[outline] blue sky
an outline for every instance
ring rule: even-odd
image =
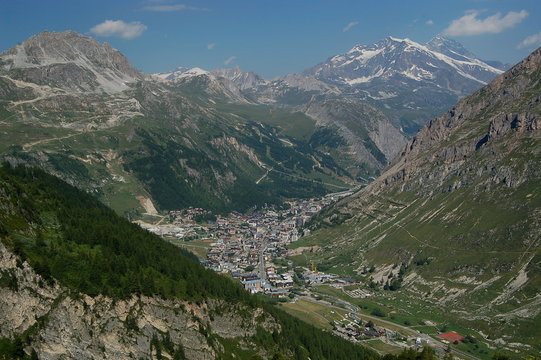
[[[136,67],[145,72],[163,72],[181,66],[209,69],[237,66],[270,77],[302,71],[336,54],[345,52],[357,44],[371,44],[389,36],[408,38],[423,43],[441,32],[460,42],[471,51],[484,59],[515,63],[541,45],[541,0],[456,0],[404,1],[302,0],[274,1],[254,0],[94,0],[90,1],[68,0],[2,0],[0,7],[0,51],[4,51],[43,30],[59,31],[72,30],[95,37],[99,42],[107,42],[124,53]]]

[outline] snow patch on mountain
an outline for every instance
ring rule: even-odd
[[[437,87],[443,87],[446,82],[446,77],[453,73],[462,77],[466,81],[471,80],[478,84],[485,84],[493,78],[502,73],[503,71],[484,62],[465,49],[457,42],[438,36],[425,45],[420,44],[408,38],[404,39],[389,37],[375,44],[367,46],[357,45],[347,52],[330,58],[328,61],[306,71],[306,75],[312,75],[320,80],[338,85],[354,86],[371,83],[375,80],[397,81],[393,77],[398,76],[417,81],[426,81],[438,83]],[[461,84],[457,84],[458,89],[450,86],[448,90],[454,93],[462,93]],[[470,87],[480,86],[475,84]]]
[[[164,80],[172,80],[184,78],[205,75],[211,74],[205,70],[198,67],[190,68],[182,67],[178,67],[178,68],[170,72],[154,74],[154,76]]]
[[[363,76],[352,79],[345,80],[345,82],[349,85],[353,85],[370,82],[372,79],[380,77],[384,74],[385,70],[384,68],[378,70],[375,74],[367,76]]]

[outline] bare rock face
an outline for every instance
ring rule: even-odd
[[[316,79],[315,77],[301,74],[287,74],[275,80],[274,79],[274,83],[279,84],[281,83],[287,86],[300,89],[306,91],[317,91],[322,93],[333,94],[340,94],[339,90],[333,86]]]
[[[465,98],[445,114],[432,120],[405,146],[401,156],[372,187],[373,189],[399,182],[410,182],[403,185],[409,189],[427,184],[426,167],[430,164],[434,167],[431,171],[431,184],[443,184],[446,178],[457,174],[475,153],[492,154],[481,166],[471,165],[481,169],[479,174],[486,173],[492,174],[501,158],[509,154],[520,144],[521,139],[537,135],[541,121],[539,114],[541,106],[540,76],[541,58],[541,49],[538,49],[517,65],[474,94]],[[533,179],[540,173],[529,167],[521,173],[510,170],[510,176],[494,176],[492,180],[506,181],[516,187],[528,178]]]
[[[255,103],[266,104],[273,104],[281,106],[294,106],[304,103],[309,100],[312,96],[317,95],[335,96],[341,93],[336,87],[325,83],[312,76],[292,73],[269,80],[263,78],[255,73],[245,71],[237,67],[229,69],[215,69],[210,73],[219,79],[226,80],[230,82],[239,89],[246,98]]]
[[[301,109],[309,116],[315,119],[319,126],[334,126],[338,128],[339,132],[348,143],[359,160],[368,163],[376,169],[382,169],[392,161],[399,153],[406,141],[405,136],[395,127],[389,121],[383,113],[370,105],[353,100],[335,100],[313,101]]]
[[[227,79],[231,81],[242,91],[243,91],[260,86],[265,85],[267,81],[255,73],[251,72],[244,71],[238,67],[235,67],[230,69],[216,69],[211,72],[215,75]]]
[[[0,337],[10,337],[17,333],[21,333],[29,328],[35,323],[37,318],[44,316],[48,311],[52,303],[61,290],[58,286],[52,285],[45,287],[39,286],[40,280],[43,285],[43,280],[29,267],[27,263],[20,263],[20,259],[5,248],[3,244],[0,244],[0,266],[1,276],[11,278],[10,285],[6,288],[0,288],[0,312],[2,315],[0,319]]]
[[[197,89],[204,93],[209,97],[220,101],[227,100],[225,101],[241,104],[251,103],[241,92],[240,88],[230,80],[226,78],[218,76],[213,73],[203,72],[205,73],[196,72],[190,73],[192,69],[177,76],[173,76],[169,79],[167,79],[169,84],[173,87],[190,91]]]
[[[279,325],[261,309],[249,309],[242,305],[210,300],[197,304],[181,301],[174,301],[142,296],[137,296],[124,300],[115,300],[103,296],[93,297],[71,292],[55,283],[46,282],[27,263],[23,262],[0,243],[0,273],[2,277],[10,276],[10,286],[0,288],[0,337],[9,337],[25,332],[32,336],[31,346],[41,359],[136,359],[152,357],[152,340],[166,338],[174,344],[181,345],[188,359],[215,359],[223,347],[217,342],[208,339],[213,334],[222,338],[239,339],[251,346],[245,339],[255,334],[258,326],[270,331],[279,330]]]
[[[144,75],[134,68],[124,56],[108,44],[100,44],[93,38],[69,31],[59,33],[46,31],[36,35],[21,44],[10,49],[0,55],[0,69],[16,79],[37,84],[53,84],[60,88],[81,92],[105,92],[111,95],[128,89],[128,84],[143,79]]]

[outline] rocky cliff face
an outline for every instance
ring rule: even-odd
[[[255,73],[251,72],[244,71],[238,67],[228,69],[216,69],[212,71],[214,75],[225,78],[231,81],[242,91],[254,88],[259,86],[266,85],[267,81]]]
[[[22,44],[0,54],[1,68],[16,79],[41,85],[48,84],[54,84],[59,87],[79,92],[105,92],[111,94],[117,93],[128,89],[128,84],[143,79],[144,75],[135,69],[123,55],[108,44],[101,45],[95,40],[72,31],[67,31],[62,33],[48,32],[43,32],[30,38]]]
[[[358,160],[367,163],[376,169],[381,169],[388,165],[400,151],[406,140],[404,135],[390,123],[382,112],[367,104],[352,100],[337,100],[313,101],[300,109],[309,116],[315,119],[320,126],[334,126],[338,128],[340,133],[350,146],[354,155]]]
[[[74,293],[54,282],[47,281],[40,276],[25,262],[9,251],[0,242],[0,277],[10,279],[10,285],[0,287],[0,337],[11,337],[22,333],[32,338],[29,347],[35,350],[40,359],[130,359],[151,358],[155,355],[160,343],[180,344],[173,347],[175,352],[181,347],[187,359],[217,359],[224,350],[219,339],[228,339],[248,348],[258,348],[248,339],[255,334],[258,327],[271,331],[280,330],[274,319],[260,309],[250,310],[241,305],[209,300],[198,304],[181,301],[174,301],[142,296],[135,296],[127,300],[114,300],[101,296],[95,297]],[[162,356],[173,356],[166,348],[162,346]],[[262,355],[266,349],[259,349]]]
[[[454,167],[462,168],[475,153],[487,155],[484,170],[478,171],[477,176],[487,173],[492,175],[492,180],[499,182],[504,181],[515,188],[525,181],[539,178],[539,174],[534,166],[527,166],[520,174],[508,168],[509,177],[501,174],[499,162],[514,151],[524,151],[516,148],[527,138],[537,138],[541,122],[540,116],[541,102],[540,82],[541,52],[539,49],[487,86],[461,101],[445,114],[430,121],[405,147],[401,157],[393,167],[389,169],[373,187],[382,182],[389,185],[395,182],[408,180],[408,187],[412,187],[414,177],[420,186],[424,186],[423,176],[426,172],[426,164],[434,164],[438,169],[431,175],[432,189],[439,189],[434,182],[439,181],[440,185],[444,183],[446,177],[452,177],[454,173],[448,170]]]

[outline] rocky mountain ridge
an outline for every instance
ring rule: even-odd
[[[70,31],[59,33],[46,31],[32,37],[23,43],[12,48],[1,54],[2,60],[0,69],[11,74],[14,79],[42,85],[53,84],[70,91],[115,94],[129,89],[128,84],[143,80],[146,76],[134,68],[122,54],[106,43],[102,45],[92,38]]]
[[[263,86],[267,84],[268,80],[264,79],[260,76],[252,72],[248,72],[243,70],[238,67],[235,67],[230,69],[218,69],[212,70],[212,73],[217,76],[228,79],[231,81],[242,91],[254,88],[254,87]]]
[[[357,165],[369,170],[365,175],[371,172],[376,173],[389,163],[398,153],[405,140],[405,135],[392,125],[383,113],[377,110],[370,105],[354,99],[341,100],[339,96],[340,90],[310,76],[299,74],[290,74],[271,80],[266,80],[253,73],[244,71],[237,67],[232,69],[220,69],[209,72],[196,68],[192,69],[180,68],[176,71],[155,75],[167,80],[172,86],[193,89],[193,83],[197,82],[201,86],[201,90],[207,94],[221,95],[221,98],[240,104],[266,104],[302,113],[312,118],[318,127],[336,129],[349,148],[349,152]],[[322,111],[323,108],[332,109],[334,111]],[[226,83],[228,90],[223,90]]]
[[[270,80],[265,79],[254,73],[237,68],[212,70],[211,74],[231,81],[250,102],[288,106],[301,106],[311,101],[313,97],[323,97],[329,99],[337,97],[354,99],[369,103],[383,111],[395,126],[410,135],[414,134],[424,123],[453,105],[460,98],[470,94],[492,80],[511,66],[495,61],[484,61],[455,41],[439,35],[423,45],[412,40],[390,37],[371,45],[357,45],[344,54],[335,55],[324,62],[306,70],[301,74],[289,74]],[[172,76],[170,72],[158,76]],[[194,74],[202,75],[197,70]]]
[[[502,72],[479,59],[457,42],[438,36],[424,46],[412,40],[390,37],[371,45],[357,45],[345,53],[331,57],[326,61],[303,72],[327,83],[337,86],[343,93],[374,104],[388,115],[391,119],[409,132],[415,131],[415,127],[421,125],[431,117],[449,107],[461,97],[469,94],[486,84]],[[409,110],[411,115],[405,116]]]
[[[288,74],[272,79],[265,79],[255,73],[242,70],[238,67],[227,69],[215,69],[210,72],[199,68],[195,68],[189,69],[184,67],[180,67],[175,70],[170,72],[154,74],[153,76],[178,84],[181,79],[192,78],[204,78],[209,84],[214,83],[227,83],[229,88],[236,87],[238,93],[243,94],[244,98],[242,99],[238,96],[225,96],[228,100],[239,103],[248,102],[256,104],[269,104],[281,106],[294,106],[302,103],[308,100],[314,95],[339,95],[340,91],[334,87],[318,80],[313,77],[300,74]]]
[[[516,137],[530,133],[534,133],[541,129],[539,110],[540,94],[531,91],[539,87],[537,73],[541,64],[541,51],[537,50],[503,75],[482,89],[461,101],[445,114],[432,120],[406,145],[401,157],[382,179],[384,183],[391,184],[398,173],[408,174],[406,178],[411,179],[413,174],[417,172],[414,164],[435,163],[452,164],[471,156],[475,151],[488,152],[492,141],[498,142],[500,137],[504,137],[514,132]],[[452,149],[439,145],[447,142],[453,134],[460,134],[460,142],[455,138]],[[488,122],[488,128],[484,129],[485,124],[479,122],[479,126],[474,128],[470,125],[481,114]],[[519,175],[520,179],[506,178],[508,184],[515,187],[527,179]],[[494,154],[496,162],[506,154]],[[531,180],[536,178],[536,173],[528,175]],[[500,175],[497,181],[502,180]],[[530,171],[536,170],[530,167]]]

